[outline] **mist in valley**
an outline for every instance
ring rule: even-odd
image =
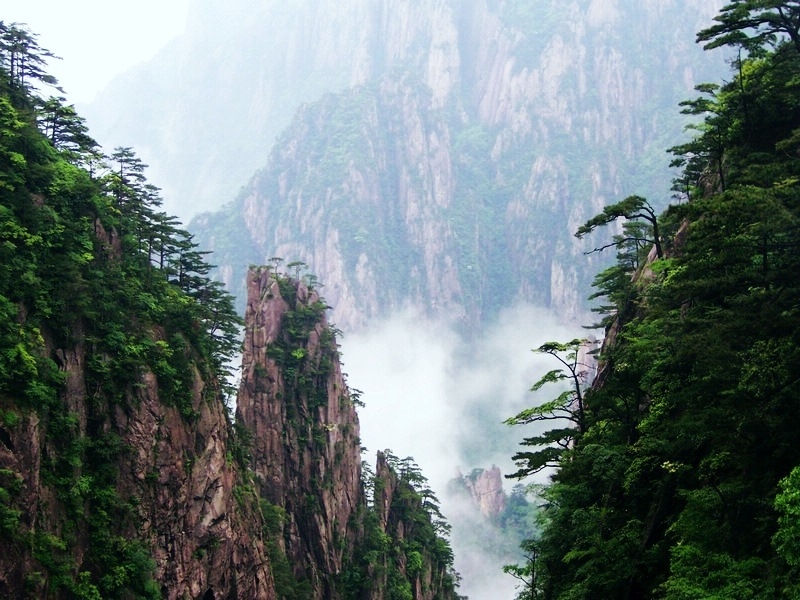
[[[567,341],[590,333],[578,326],[563,324],[551,310],[521,303],[505,310],[481,333],[467,337],[451,324],[422,317],[408,309],[373,324],[364,332],[342,336],[342,360],[350,386],[363,392],[364,407],[359,410],[362,445],[367,448],[365,459],[374,463],[375,451],[389,448],[397,457],[413,456],[442,504],[442,511],[452,526],[451,538],[456,558],[455,566],[463,578],[461,592],[474,600],[513,599],[516,582],[511,576],[502,574],[502,565],[519,560],[519,554],[497,537],[496,530],[478,512],[474,500],[452,491],[449,483],[458,475],[497,465],[505,475],[516,471],[511,458],[523,437],[532,435],[537,426],[511,427],[501,422],[523,409],[553,396],[553,389],[546,387],[536,394],[529,391],[532,384],[547,371],[560,367],[553,357],[531,351],[547,341]],[[525,484],[546,483],[546,474],[521,482]],[[517,480],[506,480],[505,489],[508,494]]]
[[[376,451],[390,449],[398,457],[412,456],[436,494],[451,525],[456,568],[463,578],[461,593],[475,600],[510,600],[518,583],[501,568],[519,555],[463,494],[453,493],[450,481],[477,468],[499,467],[505,475],[515,470],[511,457],[536,427],[508,427],[502,421],[554,394],[547,386],[535,395],[529,388],[546,371],[560,367],[552,357],[530,351],[546,342],[586,337],[588,283],[602,263],[572,238],[575,228],[610,202],[629,194],[669,189],[666,148],[682,140],[677,104],[722,65],[703,56],[690,38],[722,2],[661,2],[685,16],[664,27],[665,9],[609,0],[571,3],[544,2],[535,10],[519,2],[411,4],[354,2],[240,3],[234,8],[198,0],[192,3],[186,31],[158,54],[107,85],[85,112],[101,143],[133,145],[151,166],[155,184],[165,189],[165,207],[187,219],[203,210],[214,211],[191,223],[221,269],[216,276],[238,290],[248,264],[260,264],[284,252],[287,261],[303,260],[341,303],[333,308],[352,321],[340,324],[343,369],[366,405],[359,412],[364,459],[374,463]],[[646,16],[628,33],[628,15]],[[58,41],[42,37],[41,43],[59,54]],[[80,99],[89,101],[96,92],[87,87]],[[441,314],[459,312],[460,325]],[[521,483],[547,483],[546,474]],[[505,480],[504,490],[510,495],[515,481]]]

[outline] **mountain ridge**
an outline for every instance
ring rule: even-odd
[[[501,308],[519,300],[553,308],[566,321],[586,321],[590,274],[602,263],[598,257],[576,260],[585,248],[571,233],[584,221],[623,190],[635,185],[645,195],[668,184],[669,170],[651,168],[662,152],[680,140],[681,123],[672,107],[689,95],[697,74],[690,65],[713,63],[688,41],[705,15],[714,13],[710,4],[649,7],[640,15],[629,2],[573,2],[556,13],[552,6],[529,9],[524,18],[513,2],[438,7],[429,19],[413,18],[388,1],[381,6],[396,17],[395,28],[417,41],[398,43],[390,34],[378,55],[404,56],[404,61],[362,84],[302,106],[279,139],[264,166],[223,213],[198,216],[192,224],[204,246],[215,250],[222,278],[234,289],[246,264],[277,256],[306,262],[327,286],[326,293],[334,307],[334,321],[346,330],[356,330],[383,313],[379,307],[413,306],[422,313],[456,321],[466,331],[477,328]],[[543,19],[554,27],[541,41],[519,28]],[[634,14],[642,22],[621,50],[620,31]],[[675,28],[661,28],[667,15],[678,23]],[[658,74],[646,68],[653,63],[662,66]],[[685,10],[693,21],[675,16]]]

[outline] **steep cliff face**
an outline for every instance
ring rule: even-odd
[[[122,497],[138,498],[142,522],[135,534],[150,543],[157,566],[155,578],[167,598],[199,597],[208,598],[276,598],[269,566],[259,528],[260,515],[238,503],[234,493],[242,484],[241,475],[231,462],[229,453],[232,440],[222,404],[207,401],[207,384],[197,377],[193,394],[196,417],[192,425],[175,409],[166,408],[159,398],[155,377],[150,373],[144,377],[137,408],[130,416],[117,407],[113,421],[124,445],[132,449],[132,455],[119,463],[121,477],[118,489]]]
[[[96,360],[86,342],[70,347],[45,346],[48,354],[55,356],[65,382],[63,395],[68,431],[58,431],[64,425],[52,410],[43,415],[3,397],[3,422],[0,426],[0,468],[5,479],[14,480],[12,505],[22,529],[6,532],[0,564],[0,589],[6,597],[59,597],[57,592],[70,568],[103,575],[99,551],[115,551],[121,569],[132,569],[126,562],[155,560],[152,576],[158,587],[136,589],[146,598],[160,589],[160,598],[276,598],[270,569],[261,538],[260,515],[237,502],[234,492],[241,483],[241,473],[230,460],[231,432],[214,382],[204,381],[196,371],[191,392],[191,419],[177,407],[165,404],[156,375],[143,371],[121,404],[87,388],[87,360]],[[142,586],[144,582],[127,581],[122,571],[119,585]],[[66,495],[59,477],[75,483]]]
[[[299,594],[318,599],[361,597],[390,598],[399,590],[409,590],[415,600],[456,598],[449,545],[438,537],[425,496],[382,458],[378,462],[379,491],[375,492],[375,508],[368,506],[362,474],[357,404],[342,375],[334,332],[326,323],[325,304],[312,288],[264,267],[250,272],[242,374],[235,427],[231,426],[217,386],[193,367],[189,402],[175,406],[169,399],[169,381],[145,368],[125,390],[124,399],[112,397],[98,389],[90,362],[99,360],[88,342],[58,348],[46,332],[44,353],[55,357],[63,379],[63,417],[28,409],[3,396],[0,414],[0,526],[5,533],[0,560],[0,592],[9,597],[63,598],[96,578],[120,577],[120,587],[141,597],[275,599]],[[133,577],[130,564],[142,567]],[[117,553],[100,559],[99,552]],[[78,328],[73,337],[85,339]]]
[[[416,600],[456,597],[451,570],[448,564],[452,558],[446,545],[429,543],[436,535],[428,519],[419,519],[414,516],[427,513],[426,503],[431,501],[418,493],[404,471],[396,465],[391,465],[385,453],[379,451],[376,462],[374,503],[379,531],[389,542],[394,552],[387,554],[381,565],[373,565],[369,572],[372,579],[370,598],[374,600],[382,600],[395,597],[392,590],[405,589]],[[404,589],[397,584],[397,580],[405,582]]]
[[[299,258],[324,277],[326,294],[334,306],[334,321],[349,326],[362,325],[368,317],[408,302],[459,318],[465,315],[457,266],[456,235],[451,220],[455,181],[450,164],[450,133],[446,122],[427,119],[432,100],[418,96],[412,81],[385,82],[376,90],[359,89],[342,96],[331,96],[301,112],[295,124],[300,137],[286,140],[275,148],[270,165],[257,177],[240,207],[247,240],[252,240],[254,253],[263,260],[272,255]],[[435,164],[419,157],[437,157]]]
[[[585,301],[598,258],[575,260],[586,248],[572,235],[579,225],[625,191],[634,190],[662,205],[661,190],[669,188],[664,150],[680,141],[683,123],[673,109],[719,62],[706,57],[690,43],[696,30],[709,22],[719,2],[665,2],[642,4],[620,0],[538,3],[533,8],[518,2],[423,2],[411,4],[387,0],[362,7],[359,48],[341,59],[352,87],[303,106],[278,141],[265,165],[223,215],[200,216],[192,225],[204,245],[215,249],[226,281],[242,297],[243,265],[277,255],[307,262],[325,283],[337,325],[353,330],[394,307],[407,305],[475,327],[517,299],[551,307],[565,319],[586,319]]]
[[[260,496],[273,505],[282,507],[286,515],[281,543],[298,579],[308,579],[317,598],[334,598],[333,583],[353,551],[359,536],[355,516],[366,505],[362,484],[358,418],[340,369],[336,342],[325,320],[325,306],[316,292],[301,284],[296,286],[287,279],[275,278],[268,268],[251,270],[248,276],[248,300],[241,386],[237,403],[237,422],[252,435],[252,466]]]
[[[475,503],[484,517],[491,518],[496,517],[502,513],[506,505],[506,495],[503,489],[503,479],[499,467],[494,466],[490,469],[480,469],[463,478],[464,483]]]
[[[6,598],[77,599],[200,599],[355,598],[369,588],[363,574],[371,564],[366,548],[375,540],[374,515],[364,497],[355,402],[341,374],[334,332],[325,322],[326,305],[309,287],[286,275],[270,276],[268,268],[253,270],[238,421],[232,423],[225,379],[237,346],[240,318],[235,314],[231,297],[206,275],[210,268],[187,232],[175,228],[173,218],[156,211],[158,196],[132,151],[114,153],[119,167],[102,177],[82,167],[98,158],[78,119],[70,127],[82,144],[44,136],[36,109],[43,104],[20,72],[0,70],[0,229],[3,240],[0,246],[0,596]],[[38,60],[37,54],[10,54],[0,47],[0,62]],[[4,37],[33,40],[25,30],[0,25]],[[417,512],[407,518],[431,526],[431,514]],[[399,557],[390,555],[387,564],[394,567]],[[384,592],[393,597],[392,581]]]

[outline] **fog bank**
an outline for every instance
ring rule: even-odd
[[[551,357],[530,351],[548,341],[567,341],[588,334],[581,327],[564,325],[548,310],[528,305],[520,305],[505,311],[478,336],[468,342],[447,324],[419,317],[410,311],[400,312],[356,335],[345,335],[341,341],[344,366],[350,388],[361,390],[366,407],[359,409],[362,445],[368,448],[366,456],[372,462],[376,451],[388,448],[398,457],[413,456],[442,503],[443,512],[453,527],[452,541],[456,557],[456,568],[463,577],[461,593],[475,600],[513,599],[515,580],[501,571],[502,564],[491,564],[486,556],[475,555],[474,548],[458,548],[461,541],[471,537],[471,529],[479,526],[463,503],[446,495],[447,482],[455,477],[459,468],[465,474],[474,468],[496,465],[506,474],[515,470],[511,458],[522,438],[532,434],[532,428],[505,426],[502,421],[538,401],[529,388],[544,372],[561,366]],[[538,402],[548,397],[552,390],[543,389]],[[505,487],[508,493],[516,481],[508,481]]]

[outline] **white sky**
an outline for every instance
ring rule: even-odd
[[[88,103],[113,77],[150,58],[171,39],[184,31],[190,0],[0,0],[0,19],[6,23],[26,23],[31,31],[38,35],[38,44],[64,59],[50,62],[48,72],[58,78],[70,103]]]

